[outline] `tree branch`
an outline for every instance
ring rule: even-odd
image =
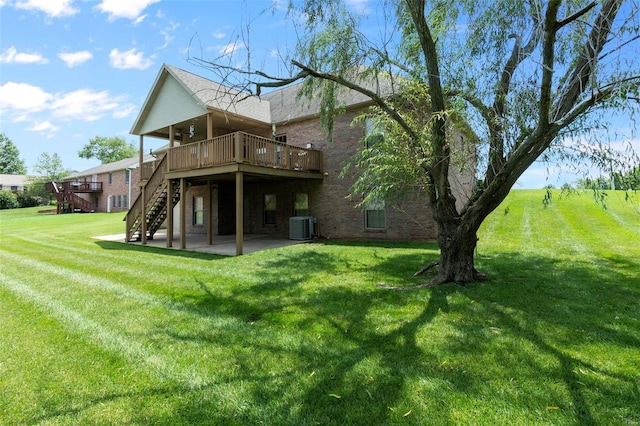
[[[292,64],[302,70],[297,76],[309,76],[325,80],[332,81],[342,86],[358,92],[368,97],[379,107],[393,118],[407,133],[414,140],[419,140],[418,136],[413,128],[403,119],[401,115],[386,102],[381,96],[374,92],[350,81],[349,81],[342,77],[327,73],[323,73],[304,65],[292,59]],[[286,84],[282,83],[277,86],[269,86],[272,87],[284,86]],[[300,79],[305,77],[299,77],[295,79]]]
[[[589,4],[579,11],[561,21],[558,22],[558,28],[564,27],[566,25],[578,19],[587,13],[597,5],[597,2],[593,1],[593,2]]]
[[[555,107],[555,111],[553,115],[554,122],[572,109],[579,96],[587,89],[589,80],[594,72],[598,59],[597,59],[606,42],[616,15],[621,5],[621,0],[607,0],[603,5],[601,10],[588,37],[583,46],[577,62],[567,85]]]
[[[544,34],[542,56],[542,79],[540,91],[540,103],[538,121],[538,128],[544,128],[549,123],[549,113],[551,106],[551,98],[555,57],[555,46],[557,27],[557,22],[556,18],[561,1],[559,0],[549,2],[545,16],[544,29]]]

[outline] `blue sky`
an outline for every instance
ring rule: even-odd
[[[284,15],[285,1],[260,0],[0,0],[0,132],[5,133],[16,145],[30,172],[42,152],[59,153],[65,167],[76,170],[82,170],[98,165],[98,160],[78,159],[77,152],[94,136],[121,136],[137,146],[138,138],[128,133],[162,64],[167,63],[213,79],[207,71],[186,61],[188,56],[210,58],[231,52],[239,58],[246,58],[246,42],[250,40],[252,63],[275,66],[279,60],[272,52],[287,50],[295,40],[294,24]],[[549,183],[559,186],[576,178],[570,175],[559,177],[553,169],[548,176],[545,164],[535,164],[519,181],[516,188],[540,188]],[[349,0],[351,7],[366,10],[368,0]],[[146,138],[144,148],[156,148],[165,142]],[[249,22],[251,26],[250,39],[242,36]]]
[[[274,3],[270,0],[241,1],[237,0],[101,0],[0,0],[0,132],[5,133],[18,148],[30,172],[42,152],[58,152],[66,168],[84,170],[100,163],[96,160],[79,159],[76,153],[94,136],[122,136],[137,147],[138,137],[128,134],[162,64],[167,63],[207,77],[207,71],[187,62],[189,47],[193,56],[215,57],[224,52],[236,51],[236,55],[246,55],[241,32],[248,22],[254,22],[252,31],[268,30],[256,46],[256,55],[270,56],[268,49],[277,48],[284,43],[280,31],[288,29],[283,14],[261,13]],[[147,138],[144,148],[155,148],[163,143]]]

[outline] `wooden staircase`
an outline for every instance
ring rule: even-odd
[[[141,189],[140,193],[132,205],[124,220],[126,221],[126,242],[137,241],[142,240],[143,219],[146,221],[146,229],[147,239],[152,240],[154,235],[167,217],[168,207],[173,208],[180,201],[180,192],[179,187],[175,187],[170,190],[167,182],[164,177],[166,168],[166,155],[158,163],[153,173]],[[145,210],[143,215],[143,194],[145,194],[145,201],[144,199]],[[171,202],[167,202],[170,198]]]
[[[66,213],[89,213],[94,211],[91,202],[86,200],[72,192],[66,192],[62,186],[53,182],[46,183],[46,189],[51,193],[55,194],[57,203],[57,214]]]

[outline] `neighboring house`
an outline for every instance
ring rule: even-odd
[[[66,176],[62,181],[48,186],[50,191],[56,194],[58,201],[58,213],[62,213],[78,211],[87,212],[106,212],[127,211],[132,200],[139,196],[140,188],[140,176],[139,169],[141,159],[137,156],[115,162],[104,164]],[[155,159],[152,155],[145,155],[142,160],[144,165],[152,163]]]
[[[330,238],[371,239],[435,239],[437,227],[428,213],[428,204],[424,194],[416,193],[406,198],[399,206],[387,207],[383,203],[357,208],[358,200],[348,199],[353,179],[339,176],[346,162],[358,150],[365,131],[364,126],[352,126],[352,119],[371,104],[369,99],[356,92],[349,92],[343,99],[347,106],[346,113],[335,122],[333,143],[328,142],[320,126],[318,102],[297,99],[298,86],[289,87],[264,95],[260,98],[247,96],[207,79],[165,64],[161,69],[130,132],[140,137],[140,149],[143,153],[145,136],[169,140],[166,150],[159,154],[155,169],[141,176],[141,194],[127,214],[127,241],[140,240],[145,243],[163,223],[167,228],[167,246],[172,246],[175,227],[182,237],[192,233],[207,233],[210,244],[216,235],[236,233],[236,254],[242,254],[243,233],[264,234],[295,238],[307,238],[313,235]],[[470,169],[450,178],[460,200],[469,195],[474,181],[474,170]],[[187,237],[179,239],[181,248],[187,248]],[[142,212],[148,212],[144,221]]]
[[[10,191],[16,193],[24,191],[29,182],[29,177],[26,175],[0,174],[0,190]]]

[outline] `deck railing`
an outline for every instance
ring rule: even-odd
[[[266,138],[241,132],[236,132],[215,138],[183,145],[169,149],[169,166],[168,171],[182,171],[235,163],[244,163],[275,168],[303,171],[322,171],[322,151],[293,146]]]
[[[65,181],[56,184],[59,192],[89,193],[104,191],[103,190],[103,182],[92,182],[70,181]],[[52,183],[48,183],[47,190],[50,192],[56,192],[53,188]]]
[[[154,162],[156,166],[151,175],[143,185],[146,188],[144,192],[145,196],[144,205],[148,206],[149,202],[154,195],[158,195],[153,191],[161,186],[164,180],[164,175],[166,168],[166,156],[164,156]],[[145,220],[146,216],[146,212],[143,213],[142,209],[143,203],[142,196],[143,192],[142,189],[132,204],[125,218],[126,224],[126,241],[129,241],[134,231],[134,225],[136,225],[138,220]]]
[[[140,179],[141,180],[148,180],[151,176],[156,168],[156,164],[160,160],[156,160],[151,162],[146,162],[142,164]]]

